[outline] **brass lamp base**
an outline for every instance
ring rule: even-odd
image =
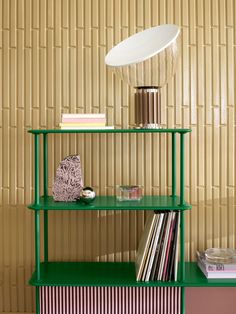
[[[160,124],[161,120],[160,107],[160,88],[156,87],[138,87],[136,88],[135,99],[135,127],[138,128],[161,128]]]

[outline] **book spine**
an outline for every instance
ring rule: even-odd
[[[167,266],[172,252],[171,251],[171,244],[173,240],[174,229],[175,221],[175,212],[173,212],[172,215],[172,219],[170,228],[168,241],[167,245],[166,254],[164,265],[164,267],[162,279],[163,281],[167,280],[168,276],[167,270]]]
[[[202,264],[202,263],[198,261],[198,263],[197,261],[198,266],[203,273],[206,277],[206,278],[211,279],[235,279],[236,277],[236,272],[224,271],[218,271],[212,272],[214,271],[208,272],[207,272],[205,268]]]
[[[87,127],[94,126],[92,127],[99,126],[105,126],[105,123],[95,123],[91,122],[89,123],[59,123],[59,126],[62,127]]]
[[[151,272],[153,265],[155,255],[156,249],[157,251],[157,246],[160,233],[162,225],[163,219],[164,214],[160,214],[160,215],[156,230],[156,234],[154,236],[154,241],[153,248],[151,253],[150,260],[146,276],[145,281],[149,281],[150,280]]]
[[[177,247],[176,246],[176,242],[178,238],[178,218],[179,212],[175,212],[175,217],[173,230],[172,235],[170,250],[170,255],[167,267],[167,276],[166,280],[170,281],[173,277],[173,268],[176,252]]]
[[[230,265],[217,265],[209,264],[211,265],[206,265],[206,262],[201,260],[202,259],[198,259],[198,261],[206,271],[206,272],[211,273],[217,273],[235,272],[236,274],[236,269],[234,264],[234,266]],[[225,267],[228,266],[228,268]]]
[[[153,280],[158,280],[158,276],[161,260],[162,253],[164,241],[166,229],[168,218],[168,213],[165,213],[164,215],[162,227],[159,242],[158,240],[158,245],[156,254],[154,264],[155,262],[155,267],[154,271],[153,276],[152,275]]]
[[[144,281],[148,281],[147,278],[148,269],[150,266],[150,261],[153,248],[154,250],[154,245],[156,234],[156,229],[157,231],[158,224],[160,217],[159,215],[154,215],[155,217],[155,223],[151,239],[151,241],[148,252],[145,265],[144,271],[142,276],[142,280]]]
[[[79,114],[62,114],[62,119],[66,119],[70,118],[71,120],[71,118],[75,119],[80,118],[104,118],[106,117],[105,114],[101,113],[95,114],[97,113],[92,114],[94,113],[89,114],[83,113]]]
[[[62,123],[106,123],[106,119],[104,118],[76,118],[78,119],[74,118],[62,118]]]
[[[178,257],[179,243],[178,239],[180,226],[180,215],[179,211],[177,217],[176,234],[175,243],[175,247],[174,254],[175,252],[174,261],[173,276],[173,280],[176,281],[177,281],[178,269]]]
[[[214,263],[209,263],[206,259],[204,252],[197,252],[197,259],[201,262],[203,266],[206,270],[208,272],[215,272],[219,271],[220,272],[225,271],[229,271],[236,272],[236,264],[235,262],[226,264],[222,263],[218,263],[212,264]]]
[[[110,129],[114,129],[114,126],[108,126],[100,127],[102,126],[98,127],[100,126],[94,127],[73,127],[67,126],[69,127],[65,126],[67,127],[61,127],[62,130],[101,130]]]
[[[169,236],[170,226],[172,218],[172,212],[168,214],[168,218],[166,228],[164,240],[162,251],[160,265],[158,274],[158,278],[156,279],[160,280],[162,279],[164,267],[164,264],[166,253],[167,244]]]
[[[159,264],[158,263],[160,252],[161,243],[163,235],[165,222],[166,216],[166,214],[162,213],[163,217],[162,219],[162,223],[159,236],[156,250],[154,258],[153,265],[151,272],[150,280],[155,280],[155,277],[158,267]]]
[[[152,212],[146,221],[142,237],[139,246],[137,254],[136,263],[136,280],[141,280],[143,272],[144,272],[146,259],[151,241],[153,232],[155,225],[156,219],[157,219],[156,215]]]

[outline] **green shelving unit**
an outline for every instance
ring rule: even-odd
[[[197,270],[195,264],[190,264],[184,262],[185,210],[191,209],[191,205],[185,201],[184,186],[184,143],[185,135],[192,131],[189,129],[131,129],[85,130],[62,130],[58,129],[48,130],[28,130],[34,137],[35,189],[34,202],[27,207],[34,210],[35,218],[35,270],[30,280],[30,284],[36,287],[36,313],[40,314],[39,288],[43,286],[130,286],[138,287],[164,286],[181,287],[182,314],[185,314],[185,286],[201,285],[206,286],[211,284],[207,281],[202,280],[202,275]],[[48,193],[48,136],[52,136],[56,134],[76,134],[78,133],[105,133],[109,134],[122,133],[160,133],[168,133],[172,140],[172,150],[171,154],[172,162],[172,188],[171,195],[159,196],[144,196],[141,201],[133,202],[117,202],[115,196],[97,196],[94,202],[90,205],[86,205],[80,202],[55,202],[52,197]],[[48,211],[52,210],[153,210],[157,211],[170,210],[180,211],[180,256],[178,278],[177,282],[164,282],[160,281],[152,282],[137,282],[135,275],[135,267],[133,262],[52,262],[48,260]],[[176,137],[180,136],[180,154],[179,158],[180,178],[179,185],[180,195],[176,195]],[[40,137],[42,137],[43,147],[42,155],[43,157],[43,196],[40,196]],[[40,260],[41,251],[40,234],[40,214],[44,215],[43,236],[44,262]],[[189,275],[194,271],[195,276],[194,279]]]

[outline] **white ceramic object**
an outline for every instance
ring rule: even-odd
[[[178,54],[178,40],[180,32],[180,28],[176,25],[170,24],[164,24],[144,30],[144,31],[137,33],[124,40],[111,49],[105,57],[105,63],[110,66],[118,73],[120,77],[130,85],[135,87],[142,86],[155,86],[160,87],[166,84],[169,78],[174,74],[176,62]]]

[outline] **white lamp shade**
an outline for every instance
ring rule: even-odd
[[[121,42],[109,51],[105,58],[105,63],[113,68],[118,73],[120,77],[130,85],[136,87],[140,87],[151,86],[160,87],[166,84],[168,80],[172,77],[175,72],[176,64],[178,56],[178,50],[180,30],[178,26],[169,24],[153,27],[133,35]]]

